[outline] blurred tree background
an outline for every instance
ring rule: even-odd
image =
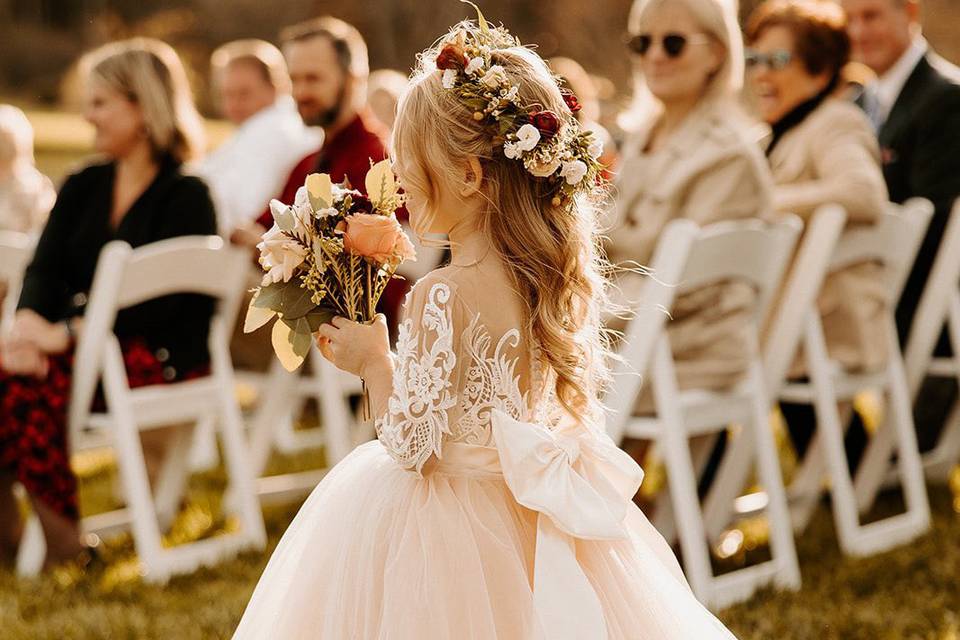
[[[64,97],[64,78],[79,54],[106,41],[137,35],[157,37],[170,42],[181,53],[191,72],[199,104],[205,113],[211,113],[211,98],[206,79],[209,53],[218,45],[234,38],[257,37],[274,41],[281,27],[315,15],[334,14],[357,26],[368,40],[372,68],[409,69],[418,52],[459,19],[471,16],[471,8],[454,0],[366,0],[350,3],[339,0],[123,0],[0,0],[0,96],[32,104],[54,106]],[[522,41],[536,43],[543,56],[567,55],[580,61],[590,72],[609,80],[602,89],[608,99],[624,98],[628,92],[629,60],[622,43],[631,0],[483,0],[480,4],[488,17],[506,24]],[[930,39],[941,52],[954,60],[960,59],[960,2],[956,0],[925,0],[925,24]],[[741,12],[744,16],[761,0],[742,0]]]

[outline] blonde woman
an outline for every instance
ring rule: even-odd
[[[452,263],[418,281],[407,304],[396,354],[390,353],[385,323],[362,325],[338,319],[320,329],[321,349],[339,368],[365,376],[377,418],[378,440],[362,445],[338,464],[314,491],[280,542],[247,608],[234,638],[531,639],[712,639],[733,637],[695,599],[667,545],[630,501],[643,472],[604,435],[597,399],[606,355],[598,321],[603,303],[603,264],[596,252],[595,198],[599,195],[600,149],[591,134],[582,131],[544,62],[502,29],[462,22],[422,56],[409,88],[400,101],[393,141],[395,166],[406,191],[413,227],[422,233],[445,234],[451,239]]]
[[[83,314],[99,252],[108,241],[123,240],[135,247],[170,237],[217,232],[213,208],[206,186],[198,179],[182,175],[180,167],[198,151],[199,122],[179,59],[171,47],[154,40],[134,40],[108,45],[84,59],[86,89],[85,116],[96,130],[95,147],[105,158],[70,176],[62,187],[26,273],[14,326],[0,341],[0,555],[12,558],[21,534],[20,516],[11,489],[16,480],[26,488],[45,531],[48,566],[69,559],[88,563],[94,555],[81,540],[78,525],[77,484],[69,464],[66,424],[74,341]],[[209,358],[206,348],[212,301],[199,295],[175,295],[149,301],[118,313],[114,329],[121,342],[130,381],[133,386],[182,380],[206,369]]]
[[[732,0],[636,0],[630,13],[630,44],[636,76],[635,103],[629,118],[634,131],[626,142],[616,184],[616,204],[608,226],[608,255],[613,262],[648,264],[663,228],[672,220],[685,217],[703,225],[724,220],[765,216],[770,212],[772,183],[769,172],[736,102],[743,79],[743,44]],[[740,283],[726,283],[687,294],[676,301],[669,328],[681,388],[724,388],[736,382],[744,372],[749,354],[745,319],[753,305],[753,290]],[[617,283],[626,302],[636,302],[640,275],[628,274]]]
[[[52,183],[48,178],[37,170],[34,164],[34,146],[32,126],[23,111],[11,105],[0,105],[0,229],[28,233],[39,230],[51,208],[56,196]]]

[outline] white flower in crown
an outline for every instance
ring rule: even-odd
[[[552,176],[560,166],[561,162],[559,159],[551,158],[540,160],[531,157],[525,160],[524,164],[527,170],[534,176],[543,178]]]
[[[516,132],[517,142],[517,146],[520,151],[529,151],[535,148],[540,140],[541,136],[540,132],[537,128],[530,124],[525,124]]]
[[[492,65],[480,80],[481,84],[489,88],[496,88],[504,84],[508,81],[504,68],[499,65]]]
[[[602,155],[604,146],[603,141],[598,139],[594,136],[588,148],[588,152],[591,157],[595,159],[599,158]]]
[[[563,163],[560,174],[570,186],[576,186],[584,177],[588,170],[587,164],[580,160],[576,160]]]
[[[445,69],[442,75],[442,86],[446,89],[452,89],[455,84],[457,76],[457,71],[454,69]]]
[[[484,59],[481,57],[475,57],[471,59],[463,71],[468,75],[473,75],[483,67],[484,63]]]
[[[505,142],[503,148],[504,154],[507,158],[512,159],[517,159],[521,157],[522,152],[519,148],[518,143],[514,142]]]
[[[510,101],[514,99],[517,95],[519,90],[519,86],[513,85],[507,92],[502,94],[503,99]]]

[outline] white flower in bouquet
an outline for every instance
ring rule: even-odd
[[[305,247],[276,224],[262,236],[262,241],[256,246],[260,251],[259,262],[267,273],[264,275],[262,285],[266,286],[272,283],[287,282],[292,278],[295,271],[304,261],[309,250]]]

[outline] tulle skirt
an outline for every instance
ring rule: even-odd
[[[517,504],[501,475],[439,471],[420,477],[397,466],[377,440],[358,447],[326,476],[311,494],[285,534],[264,571],[234,637],[238,639],[417,640],[547,640],[534,610],[532,581],[538,514]],[[626,522],[631,538],[621,541],[576,541],[576,558],[600,599],[610,640],[704,640],[734,637],[694,598],[668,545],[632,503]]]

